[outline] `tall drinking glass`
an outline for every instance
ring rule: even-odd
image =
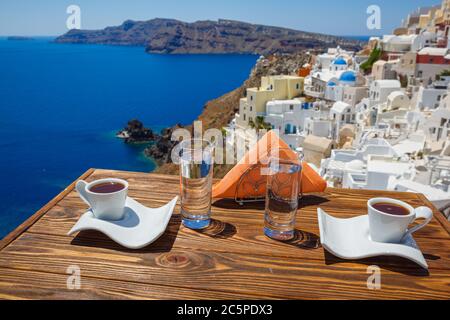
[[[300,181],[302,166],[300,160],[286,160],[272,157],[269,161],[269,174],[267,178],[267,188],[265,212],[265,235],[273,239],[283,241],[291,240],[295,235],[296,216],[298,208]]]
[[[186,140],[181,142],[179,147],[180,153],[181,198],[181,210],[183,225],[191,229],[204,229],[210,225],[211,217],[212,185],[213,179],[214,147],[210,142],[203,140]]]

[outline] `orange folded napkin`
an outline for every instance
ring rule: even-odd
[[[278,136],[275,132],[270,131],[262,138],[224,178],[220,182],[213,186],[213,198],[218,199],[230,198],[247,199],[258,197],[264,197],[266,193],[266,179],[261,173],[261,168],[267,167],[267,161],[270,156],[272,150],[278,150],[280,159],[291,160],[295,160],[298,158],[296,153],[281,139]],[[301,193],[313,193],[325,191],[327,184],[325,180],[319,175],[304,161],[302,165],[301,186]]]

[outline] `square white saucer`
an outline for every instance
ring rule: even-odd
[[[166,229],[170,220],[179,197],[174,198],[171,202],[164,206],[156,209],[148,208],[144,206],[132,198],[128,197],[126,201],[125,216],[123,220],[115,221],[98,220],[90,210],[83,215],[68,234],[69,235],[82,231],[91,230],[95,230],[104,234],[123,247],[130,249],[140,249],[149,245],[162,236]]]
[[[398,256],[412,261],[424,268],[428,270],[428,265],[420,249],[412,236],[408,236],[400,244],[394,244],[374,242],[370,238],[368,215],[349,219],[340,219],[331,216],[321,209],[318,209],[318,219],[319,223],[321,244],[327,251],[340,258],[346,260],[357,260],[380,256]]]

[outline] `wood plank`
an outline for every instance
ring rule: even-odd
[[[368,265],[378,265],[383,269],[390,270],[400,266],[404,269],[408,269],[419,274],[423,273],[417,265],[405,259],[393,257],[382,257],[353,261],[346,261],[325,253],[324,249],[320,247],[315,239],[308,239],[295,241],[288,243],[282,243],[268,239],[264,236],[258,236],[252,239],[248,237],[233,237],[226,240],[220,236],[216,238],[192,231],[188,234],[180,234],[170,226],[167,233],[150,247],[135,251],[122,248],[107,237],[97,232],[84,232],[75,238],[37,234],[27,233],[4,251],[5,254],[28,255],[29,248],[44,248],[49,242],[60,249],[72,245],[80,248],[73,248],[94,255],[96,251],[123,255],[125,259],[133,260],[133,257],[140,257],[148,253],[157,253],[168,252],[172,250],[183,251],[215,252],[224,254],[229,253],[257,256],[268,256],[272,258],[315,261],[320,266],[332,264],[345,266],[359,264],[363,266]],[[446,248],[450,242],[428,241],[427,245],[434,248],[433,255],[424,250],[427,259],[432,270],[449,270],[450,253],[445,249],[443,253],[436,248]]]
[[[233,293],[219,292],[179,288],[175,288],[168,286],[160,286],[128,281],[120,281],[113,279],[101,279],[89,277],[81,274],[81,288],[78,290],[69,290],[67,287],[67,274],[17,270],[17,269],[0,268],[0,299],[17,300],[60,300],[64,299],[75,300],[111,300],[115,299],[126,300],[132,299],[143,300],[194,300],[198,299],[207,300],[258,299],[270,298],[263,295],[264,296],[241,295]]]
[[[223,253],[169,248],[165,251],[152,248],[136,253],[73,245],[69,246],[55,238],[50,238],[42,244],[32,235],[23,235],[29,243],[36,242],[31,251],[28,245],[21,246],[14,244],[0,255],[0,266],[5,268],[56,273],[64,274],[69,265],[78,265],[85,276],[106,279],[113,279],[157,285],[167,285],[189,289],[236,293],[240,295],[267,295],[274,298],[299,299],[348,299],[355,297],[366,299],[412,299],[417,298],[450,299],[450,275],[448,270],[432,270],[428,276],[424,270],[403,268],[401,264],[382,271],[383,290],[374,292],[367,289],[367,265],[359,263],[334,264],[331,260],[323,265],[307,259],[282,259],[274,257],[245,254]]]
[[[162,250],[167,243],[171,243],[172,247],[181,249],[208,250],[215,252],[231,252],[244,254],[248,253],[252,254],[317,260],[323,263],[324,261],[320,246],[318,226],[316,221],[309,221],[301,217],[299,219],[297,237],[289,243],[284,243],[271,240],[265,237],[263,233],[263,220],[261,213],[257,223],[247,223],[220,217],[214,220],[211,227],[203,231],[195,231],[187,229],[181,226],[181,219],[178,214],[173,217],[165,234],[162,239],[151,246],[153,248],[161,247]],[[44,218],[29,231],[45,238],[48,235],[56,235],[66,234],[73,225],[76,219],[66,218],[68,209],[57,206],[50,213],[55,217],[50,219]],[[421,238],[418,243],[433,268],[450,269],[450,239],[437,239]],[[85,232],[77,237],[77,244],[82,245],[103,246],[113,249],[121,250],[114,242],[97,232]],[[370,261],[378,262],[383,261],[383,265],[398,264],[398,259],[387,258],[371,258]],[[408,263],[405,259],[402,264],[408,265],[412,268],[418,268],[415,264]],[[71,238],[63,240],[69,245]],[[344,262],[337,257],[336,261]],[[80,212],[85,211],[81,208]]]

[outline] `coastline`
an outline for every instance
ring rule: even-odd
[[[215,128],[219,130],[228,125],[235,115],[239,107],[239,101],[244,95],[247,88],[255,87],[259,87],[261,83],[261,77],[265,76],[281,74],[295,74],[300,67],[309,62],[313,55],[318,53],[318,51],[310,50],[304,50],[293,54],[275,54],[263,59],[259,59],[252,68],[248,78],[243,83],[241,86],[219,97],[206,102],[202,111],[195,121],[202,121],[203,130]],[[179,170],[178,166],[168,161],[160,161],[160,159],[155,159],[160,165],[153,172],[164,174],[174,175],[178,174]],[[223,178],[231,168],[231,166],[223,165],[215,165],[215,178]],[[190,131],[192,130],[192,124],[184,127],[184,128]],[[170,131],[176,126],[164,129]],[[171,145],[169,141],[165,141],[165,144]]]

